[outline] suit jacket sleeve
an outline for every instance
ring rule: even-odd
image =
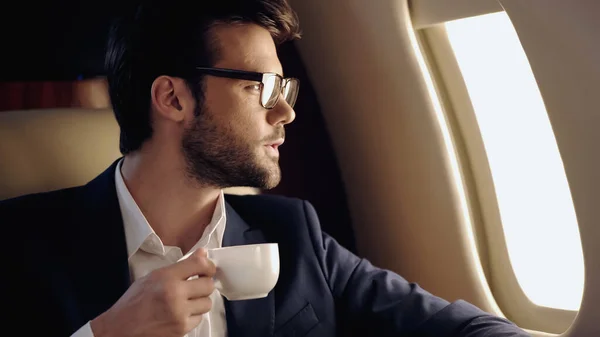
[[[328,281],[329,287],[335,298],[339,314],[344,317],[345,324],[350,324],[352,331],[358,335],[387,336],[416,336],[503,337],[520,337],[529,335],[507,320],[489,314],[462,300],[452,303],[428,293],[416,284],[407,282],[404,278],[390,271],[374,267],[371,263],[358,257],[338,244],[334,239],[321,231],[316,212],[310,203],[305,201],[305,212],[312,243],[323,272]]]

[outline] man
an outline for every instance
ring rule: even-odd
[[[317,214],[306,201],[270,196],[223,196],[222,188],[233,186],[251,186],[266,189],[276,186],[280,179],[278,147],[284,142],[284,127],[293,121],[298,81],[282,77],[283,71],[276,52],[276,44],[299,37],[297,19],[285,0],[233,0],[182,2],[173,0],[146,2],[114,26],[109,39],[106,64],[111,100],[121,130],[120,147],[124,156],[86,186],[16,198],[0,203],[0,216],[8,232],[6,249],[9,269],[4,290],[11,323],[26,335],[115,337],[122,336],[342,336],[527,336],[524,332],[506,320],[489,315],[462,300],[451,304],[388,271],[379,269],[349,252],[320,230]],[[264,299],[227,302],[212,285],[216,267],[206,257],[206,249],[277,241],[280,250],[281,270],[277,285]]]

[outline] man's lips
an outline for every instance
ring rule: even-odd
[[[270,142],[266,145],[272,147],[275,149],[276,149],[284,143],[284,139],[278,139],[278,140],[271,142]]]

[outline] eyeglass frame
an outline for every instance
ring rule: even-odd
[[[295,80],[299,91],[300,82],[299,79],[293,77],[285,78],[277,73],[265,72],[265,73],[233,69],[223,68],[199,67],[194,68],[202,74],[225,78],[246,80],[260,82],[261,97],[266,82],[268,78],[275,76],[280,79],[281,87],[280,92],[284,90],[291,80]],[[271,109],[275,107],[279,101],[281,94],[276,97],[277,98],[272,107],[268,107],[262,102],[262,98],[258,99],[262,107],[266,109]],[[295,106],[296,101],[294,101]]]

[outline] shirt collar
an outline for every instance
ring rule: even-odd
[[[128,258],[130,258],[140,249],[153,254],[164,255],[166,252],[165,246],[149,224],[147,220],[139,208],[126,186],[121,173],[121,167],[123,160],[122,158],[117,165],[115,172],[115,180],[118,199],[122,216],[127,246]],[[221,190],[217,203],[210,222],[206,228],[201,238],[186,256],[190,254],[198,248],[206,246],[211,239],[213,235],[216,235],[217,246],[221,248],[226,224],[226,218],[225,205],[223,191]]]

